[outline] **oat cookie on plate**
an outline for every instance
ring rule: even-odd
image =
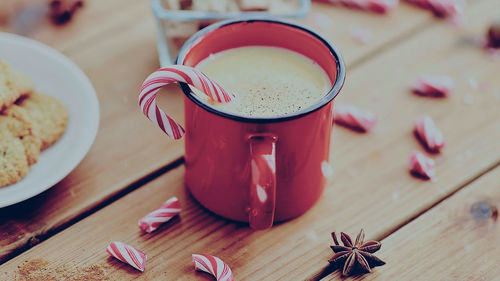
[[[33,82],[30,77],[13,69],[4,61],[0,59],[0,112],[4,110],[14,103],[19,98],[24,95],[28,95],[32,92],[34,87]]]
[[[68,121],[68,112],[64,105],[57,99],[51,96],[35,92],[27,98],[22,99],[16,103],[23,109],[26,110],[28,115],[37,126],[41,140],[41,150],[44,150],[59,140],[64,133],[66,129]]]
[[[0,116],[3,116],[7,124],[7,128],[1,129],[0,130],[9,130],[12,135],[20,139],[24,147],[29,166],[37,163],[38,159],[41,149],[42,142],[38,125],[34,121],[30,116],[26,110],[16,105],[12,105],[3,112]]]
[[[0,114],[0,187],[12,184],[23,178],[28,172],[29,166],[37,162],[41,146],[41,140],[37,134],[37,132],[29,118],[25,110],[15,105],[13,105]]]

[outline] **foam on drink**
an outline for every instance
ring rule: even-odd
[[[219,110],[239,115],[254,117],[274,117],[293,113],[312,106],[328,93],[332,85],[331,81],[321,67],[309,58],[295,52],[280,48],[263,46],[249,46],[226,50],[210,56],[199,63],[196,67],[227,90],[236,94],[239,97],[230,103],[218,103],[210,102],[207,96],[194,89],[198,97],[206,101]]]

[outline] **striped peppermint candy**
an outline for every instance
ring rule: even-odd
[[[416,136],[426,149],[431,152],[438,153],[445,146],[445,142],[442,134],[440,130],[436,126],[434,122],[431,117],[427,116],[422,116],[415,120],[414,125],[414,132]]]
[[[179,214],[181,210],[181,206],[180,201],[176,197],[172,197],[164,203],[157,209],[139,220],[138,224],[141,230],[145,231],[145,232],[149,233],[155,230],[162,224],[168,221],[175,216]]]
[[[466,2],[463,0],[405,0],[408,2],[424,9],[430,10],[432,12],[438,17],[449,18],[457,22],[460,22],[465,8]]]
[[[345,126],[358,131],[367,132],[373,129],[377,122],[376,116],[367,111],[363,110],[351,105],[337,104],[334,107],[334,119],[335,123]]]
[[[128,264],[142,272],[146,269],[145,268],[147,257],[144,253],[122,242],[116,241],[110,243],[110,245],[105,250],[112,256],[123,262]]]
[[[399,4],[399,0],[327,0],[328,2],[333,4],[340,5],[350,8],[365,10],[377,13],[382,13],[380,14],[386,13],[393,9]]]
[[[416,150],[412,152],[409,163],[410,173],[414,175],[422,178],[427,180],[434,178],[435,174],[436,174],[435,169],[435,164],[434,160],[426,156],[420,152]]]
[[[215,82],[211,80],[204,74],[192,67],[180,65],[173,65],[168,67],[159,69],[147,77],[141,88],[139,96],[139,104],[144,114],[152,121],[156,124],[169,136],[174,139],[178,139],[182,137],[185,132],[183,128],[156,105],[156,95],[161,88],[169,84],[177,82],[186,83],[198,89],[216,102],[229,102],[235,97],[222,88]]]
[[[412,88],[412,90],[415,94],[423,96],[436,97],[448,97],[451,91],[454,87],[454,83],[453,79],[447,76],[441,76],[421,75],[415,82]]]
[[[220,259],[214,256],[202,254],[192,254],[192,260],[194,264],[196,270],[205,272],[211,274],[215,277],[217,281],[235,281],[231,270],[227,264],[226,264]]]

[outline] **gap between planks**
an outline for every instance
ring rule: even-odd
[[[28,243],[0,259],[0,266],[6,262],[16,257],[31,248],[50,238],[61,231],[88,217],[130,193],[152,181],[171,170],[184,164],[184,157],[181,157],[174,160],[170,163],[166,165],[154,170],[150,173],[132,182],[123,189],[111,194],[100,202],[93,206],[89,206],[89,209],[84,211],[73,219],[63,224],[40,235],[36,235],[29,238]]]
[[[492,245],[497,245],[500,226],[498,222],[498,207],[500,203],[500,189],[498,189],[498,180],[500,176],[500,168],[495,168],[476,181],[459,191],[453,196],[384,240],[387,249],[384,259],[393,266],[385,266],[377,269],[371,274],[357,276],[350,279],[361,280],[447,280],[451,281],[460,280],[497,280],[500,273],[499,261],[500,255],[500,248]],[[321,281],[332,281],[340,279],[339,272],[335,272]],[[476,210],[474,206],[479,206],[483,212]]]
[[[42,235],[32,237],[27,244],[6,257],[4,260],[0,261],[0,264],[20,254],[35,245],[36,245],[58,233],[68,227],[78,222],[108,205],[116,201],[125,195],[137,189],[146,183],[151,181],[164,174],[183,163],[183,158],[181,157],[170,163],[165,166],[161,166],[152,172],[137,180],[132,182],[123,189],[115,193],[111,194],[100,202],[90,207],[81,214],[58,227],[50,230]],[[406,32],[392,39],[357,59],[354,60],[351,64],[350,69],[353,70],[374,58],[384,53],[393,48],[397,47],[402,41],[411,36],[413,36],[431,27],[437,23],[437,21],[431,19],[431,21],[426,21],[417,25]],[[78,51],[78,48],[68,48],[66,51],[70,53]],[[97,38],[101,35],[99,33],[92,38]]]
[[[419,212],[415,213],[415,215],[409,218],[405,221],[384,232],[379,235],[374,237],[373,240],[382,241],[402,228],[409,224],[440,204],[444,201],[450,198],[460,191],[481,178],[493,171],[500,166],[500,161],[499,161],[479,172],[474,176],[467,180],[463,183],[457,186],[457,188],[453,190],[444,196],[433,202],[428,207],[424,208]],[[308,281],[319,281],[326,277],[337,270],[329,266],[325,266],[320,270],[309,278],[305,279]]]
[[[152,181],[173,169],[183,164],[184,160],[183,156],[167,164],[159,167],[150,173],[130,183],[123,189],[111,194],[96,205],[90,206],[79,215],[65,223],[40,235],[31,236],[27,243],[9,254],[0,259],[0,265],[16,257],[34,246],[39,244],[65,229],[75,224],[100,210],[118,200],[129,193]],[[427,20],[406,31],[356,59],[353,60],[349,67],[350,71],[352,71],[364,64],[396,47],[402,42],[408,38],[414,36],[435,25],[440,23],[431,17],[430,20]],[[78,52],[81,46],[75,45],[64,49],[65,54],[73,54]],[[106,33],[110,30],[106,30],[92,35],[91,39],[100,39]],[[132,26],[138,22],[130,22],[125,26]]]

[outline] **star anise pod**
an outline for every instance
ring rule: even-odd
[[[362,228],[356,238],[355,243],[353,243],[349,235],[342,232],[340,237],[344,246],[341,246],[338,242],[335,232],[332,232],[332,237],[335,245],[330,247],[335,254],[329,261],[331,264],[340,265],[344,263],[342,270],[342,276],[348,276],[358,271],[361,273],[367,273],[371,272],[371,268],[384,265],[386,263],[372,254],[381,249],[381,243],[377,241],[370,241],[364,242],[364,231]]]

